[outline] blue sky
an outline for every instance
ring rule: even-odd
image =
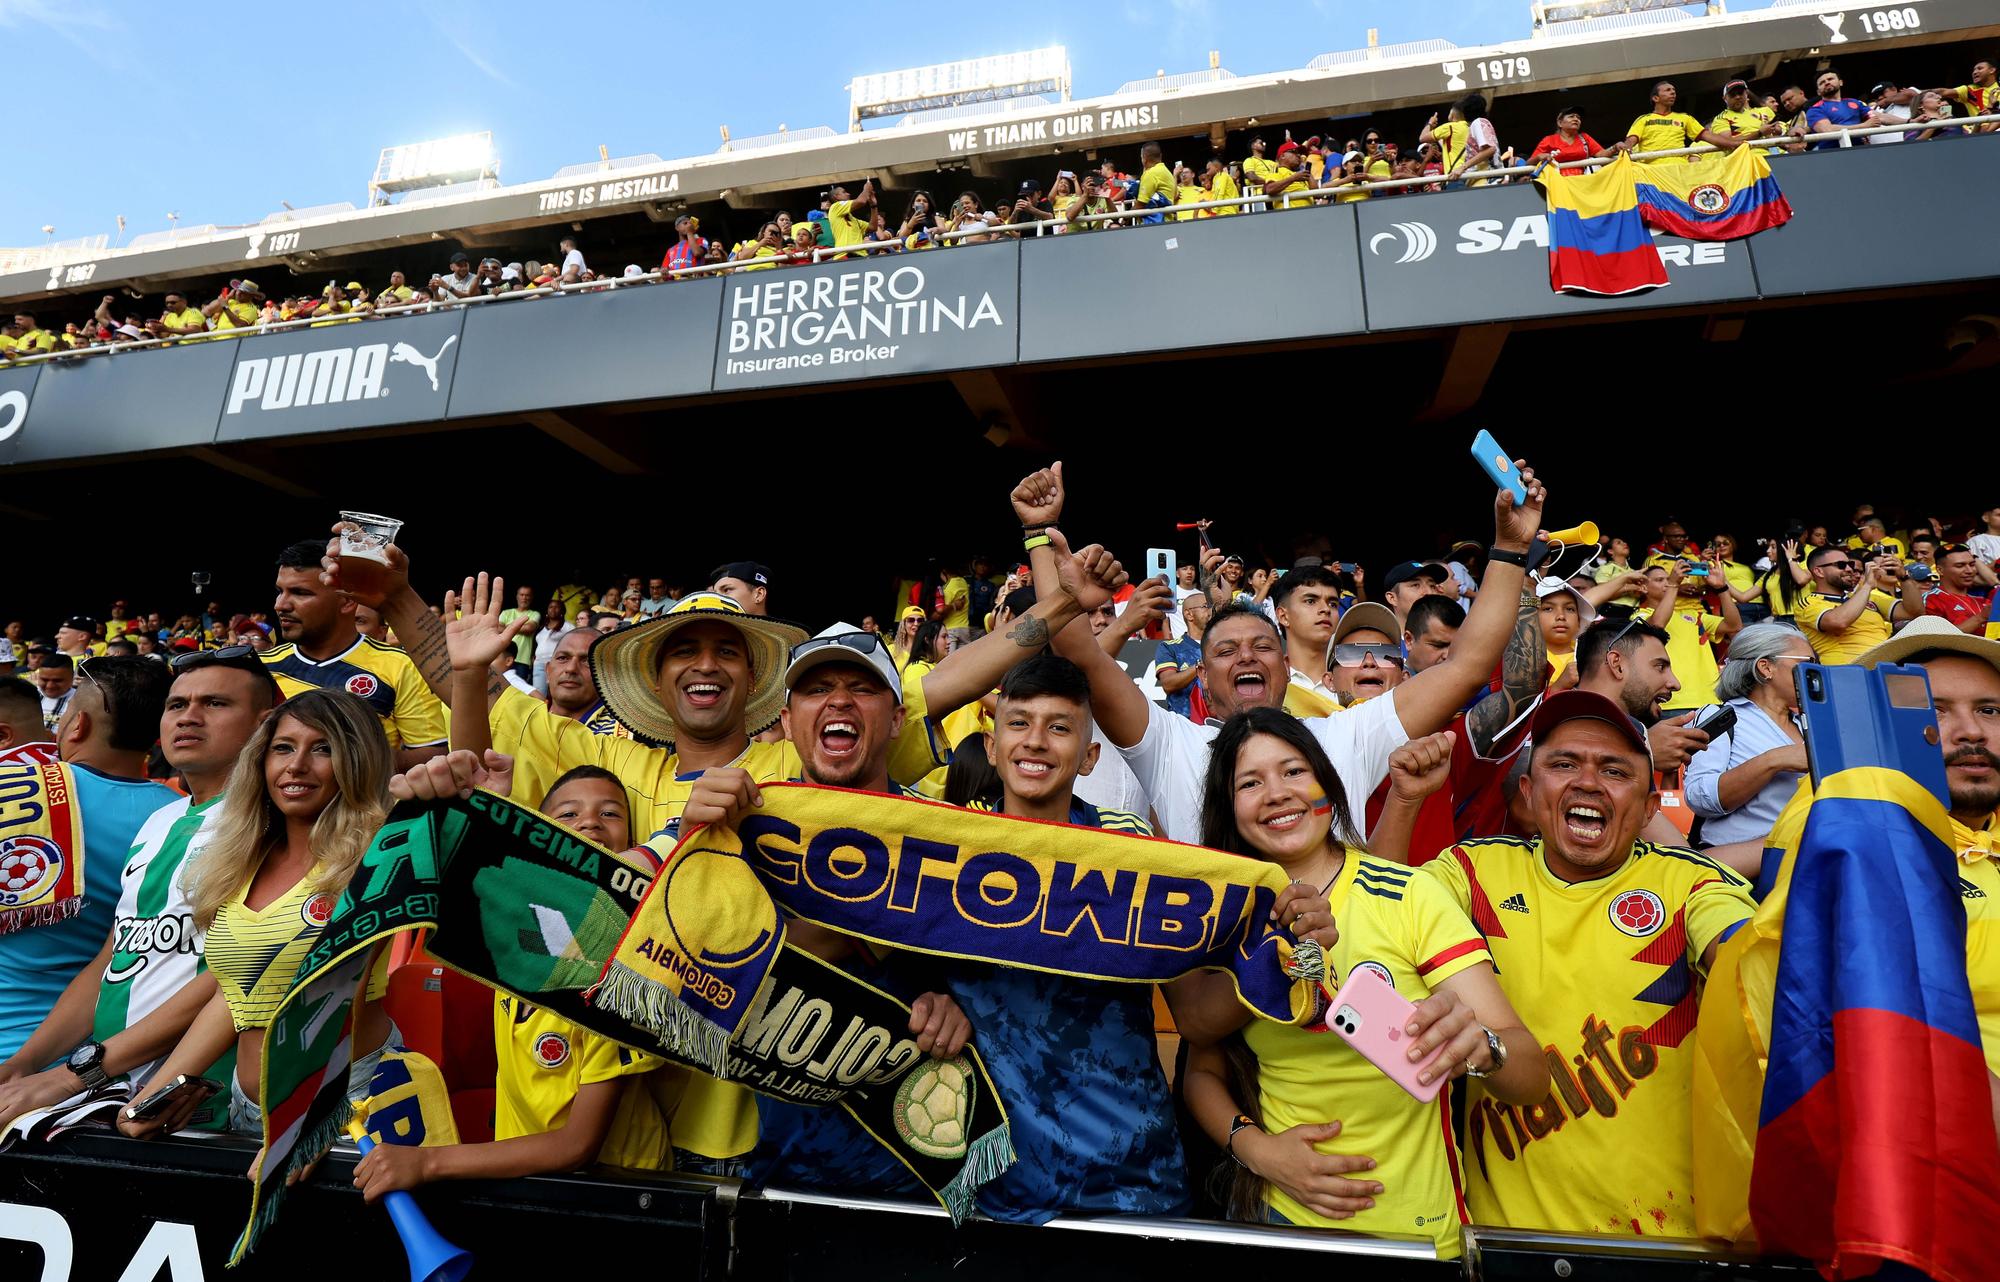
[[[737,3],[669,6],[625,1],[562,5],[434,0],[146,5],[105,0],[0,0],[13,126],[1,148],[0,245],[39,245],[45,223],[59,240],[107,232],[117,244],[117,215],[127,217],[126,236],[166,228],[172,210],[183,225],[249,223],[277,209],[348,200],[360,205],[381,147],[483,129],[493,130],[505,181],[544,179],[562,165],[595,160],[600,143],[614,156],[650,152],[669,158],[713,151],[725,122],[737,137],[820,124],[845,127],[847,82],[855,75],[1061,43],[1069,48],[1077,97],[1108,92],[1130,78],[1204,68],[1211,48],[1239,75],[1299,66],[1318,53],[1363,46],[1371,22],[1384,43],[1443,36],[1464,44],[1527,37],[1528,0],[1409,0],[1371,6],[1330,0],[1104,0],[1026,5],[1010,0],[983,16],[972,5],[766,5],[777,21],[750,21]]]

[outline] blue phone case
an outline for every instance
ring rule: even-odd
[[[1148,555],[1147,578],[1163,577],[1170,588],[1176,586],[1177,578],[1177,553],[1172,549],[1149,548]]]
[[[1482,429],[1475,438],[1470,451],[1475,460],[1497,487],[1510,491],[1517,505],[1526,501],[1526,491],[1510,455],[1502,448],[1488,430]]]
[[[1802,663],[1795,668],[1811,776],[1815,787],[1842,770],[1862,766],[1886,767],[1908,775],[1949,807],[1949,794],[1938,730],[1925,669],[1912,665],[1880,665],[1871,670],[1849,665],[1828,666]]]

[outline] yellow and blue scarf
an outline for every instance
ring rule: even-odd
[[[85,891],[85,849],[81,809],[69,770],[63,764],[26,761],[0,766],[0,935],[66,921],[82,909]]]

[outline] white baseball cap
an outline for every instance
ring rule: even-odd
[[[890,639],[877,633],[864,632],[854,624],[837,622],[813,637],[794,646],[785,675],[785,684],[788,691],[796,686],[804,674],[827,663],[853,663],[873,669],[900,703],[902,699],[901,681],[888,647]]]

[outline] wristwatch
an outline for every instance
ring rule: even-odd
[[[1483,1078],[1504,1069],[1507,1059],[1507,1048],[1499,1036],[1492,1029],[1482,1027],[1492,1059],[1492,1065],[1489,1069],[1481,1070],[1473,1068],[1468,1059],[1466,1071],[1468,1077]]]
[[[91,1041],[80,1045],[68,1058],[66,1066],[90,1089],[94,1090],[109,1084],[111,1079],[103,1070],[102,1065],[105,1055],[105,1048],[101,1042]]]

